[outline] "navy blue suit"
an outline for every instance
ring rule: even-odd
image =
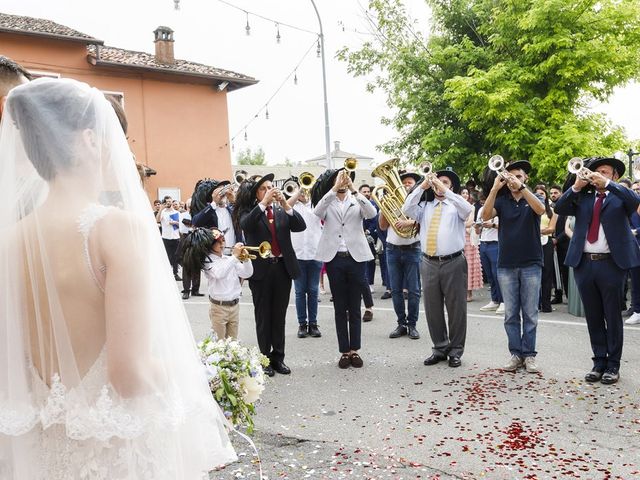
[[[210,229],[214,228],[218,229],[218,217],[215,209],[210,204],[192,217],[192,225],[195,227],[201,227]],[[242,242],[242,231],[238,229],[234,228],[236,242]],[[233,215],[233,206],[226,206],[227,209],[232,217]],[[232,246],[226,245],[230,248]]]
[[[570,215],[576,218],[574,231],[565,260],[565,264],[574,268],[575,277],[584,306],[593,354],[594,368],[605,370],[619,370],[623,341],[623,324],[621,312],[627,270],[640,265],[640,250],[631,232],[629,218],[640,203],[640,197],[631,190],[610,180],[606,190],[609,192],[603,203],[600,215],[600,220],[611,254],[601,259],[594,259],[584,252],[586,239],[592,217],[595,201],[595,192],[583,192],[575,193],[570,187],[556,203],[556,212],[561,215]]]

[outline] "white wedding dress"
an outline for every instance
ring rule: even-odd
[[[0,226],[0,480],[202,480],[210,471],[237,459],[226,432],[227,422],[211,394],[156,226],[124,137],[111,108],[100,92],[76,81],[41,79],[12,90],[8,98],[0,129],[0,189],[9,200],[6,218]]]

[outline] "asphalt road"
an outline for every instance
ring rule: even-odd
[[[625,343],[620,382],[614,386],[584,383],[583,376],[591,367],[591,354],[584,319],[568,315],[566,305],[556,305],[556,312],[540,314],[537,345],[541,374],[504,373],[497,370],[509,357],[502,317],[478,311],[487,301],[487,289],[476,292],[476,299],[468,305],[468,334],[462,366],[453,370],[444,363],[428,367],[421,362],[430,354],[430,342],[423,312],[418,325],[422,339],[387,338],[396,323],[390,300],[380,300],[381,287],[377,286],[373,322],[363,324],[363,369],[340,370],[337,366],[339,356],[329,295],[322,295],[318,319],[323,338],[297,339],[297,321],[292,297],[287,318],[286,360],[293,374],[270,378],[258,408],[254,438],[260,457],[259,463],[245,439],[232,435],[240,461],[210,475],[215,479],[259,478],[259,467],[267,479],[571,479],[640,479],[640,326],[625,327]],[[200,298],[184,301],[197,340],[209,330],[208,303]],[[241,303],[240,340],[248,344],[256,344],[251,295],[246,286]]]

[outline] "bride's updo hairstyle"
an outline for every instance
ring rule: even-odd
[[[9,94],[7,104],[8,111],[18,129],[28,157],[40,176],[47,181],[54,179],[60,172],[68,169],[77,162],[77,143],[82,130],[96,128],[96,96],[88,85],[70,79],[48,79],[42,78],[15,88]]]

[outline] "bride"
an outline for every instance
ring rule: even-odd
[[[18,480],[71,479],[104,480],[201,480],[211,470],[236,459],[225,429],[227,423],[211,395],[161,241],[126,140],[112,108],[100,91],[73,80],[42,79],[14,88],[7,97],[0,130],[0,190],[4,199],[0,229],[0,478]]]

